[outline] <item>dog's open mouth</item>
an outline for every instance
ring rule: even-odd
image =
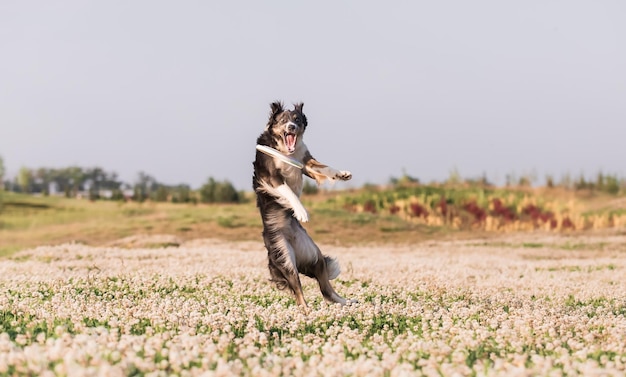
[[[284,137],[284,141],[287,148],[289,154],[291,154],[295,151],[296,145],[297,135],[294,133],[285,132],[283,136]]]

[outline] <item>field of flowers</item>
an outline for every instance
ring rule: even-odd
[[[389,245],[353,248],[324,247],[325,252],[338,258],[344,270],[333,285],[343,295],[360,303],[344,307],[324,303],[313,280],[302,278],[310,309],[306,315],[287,292],[275,290],[268,280],[265,254],[261,243],[225,243],[200,239],[175,247],[130,249],[69,244],[28,249],[0,260],[0,376],[26,375],[111,376],[140,375],[243,375],[266,376],[291,375],[331,376],[480,375],[625,375],[626,365],[626,236],[619,234],[560,236],[542,232],[478,240],[433,241],[407,246]]]

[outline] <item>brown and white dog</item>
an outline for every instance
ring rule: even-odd
[[[257,151],[254,163],[253,187],[257,196],[257,203],[263,222],[263,235],[265,246],[268,252],[269,270],[273,281],[279,289],[290,288],[294,294],[298,304],[306,307],[306,302],[303,295],[299,273],[317,279],[324,298],[331,302],[346,304],[347,300],[337,294],[329,282],[340,274],[339,266],[335,259],[323,254],[299,222],[308,222],[308,214],[299,199],[302,191],[304,174],[316,180],[318,184],[327,179],[351,180],[351,173],[334,169],[319,162],[313,158],[303,140],[303,135],[307,126],[307,119],[302,111],[303,103],[296,104],[293,110],[285,110],[281,102],[273,102],[271,106],[271,113],[264,131],[257,140],[257,144],[271,147],[303,163],[304,167],[300,169]]]

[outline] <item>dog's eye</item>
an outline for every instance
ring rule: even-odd
[[[294,120],[296,122],[300,122],[300,118],[299,117],[295,117]]]

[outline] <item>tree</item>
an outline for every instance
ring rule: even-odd
[[[239,202],[239,194],[234,187],[229,181],[225,181],[218,184],[215,193],[215,201],[221,203],[234,203]]]
[[[31,170],[25,167],[22,167],[19,172],[18,175],[18,183],[21,188],[22,191],[28,193],[31,191],[32,178],[32,174]]]
[[[308,195],[313,195],[318,194],[319,190],[319,189],[318,185],[312,183],[308,180],[304,180],[303,190],[303,194]]]
[[[606,186],[605,191],[611,194],[618,194],[620,190],[620,183],[618,179],[617,175],[612,176],[608,175],[606,178]]]
[[[192,196],[192,194],[190,186],[185,184],[180,184],[173,189],[172,202],[177,203],[184,203],[195,202],[196,198]]]
[[[240,201],[240,195],[229,181],[218,182],[214,178],[210,177],[207,182],[200,189],[200,193],[201,201],[205,203],[235,203]]]
[[[133,188],[133,200],[141,202],[149,198],[152,192],[157,189],[158,183],[155,178],[143,172],[139,172],[137,180]]]
[[[39,168],[33,172],[34,181],[36,186],[35,191],[40,192],[46,196],[50,194],[49,190],[51,179],[50,170],[45,168]]]
[[[390,179],[390,184],[394,185],[395,186],[411,186],[419,184],[419,179],[415,177],[409,175],[403,167],[402,171],[402,175],[400,178],[392,177]]]
[[[164,202],[168,201],[169,191],[166,186],[162,185],[159,185],[154,194],[154,198],[153,199],[157,202]]]
[[[76,166],[68,168],[68,173],[72,187],[71,196],[75,197],[78,193],[78,192],[82,190],[85,179],[85,175],[82,168]]]

